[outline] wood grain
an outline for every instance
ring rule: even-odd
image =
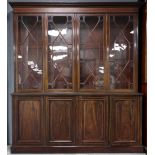
[[[42,108],[42,103],[41,98],[37,97],[17,97],[14,104],[15,106],[15,115],[16,119],[15,124],[15,136],[16,134],[15,140],[16,138],[15,143],[28,144],[38,144],[42,143],[42,117],[43,113]]]
[[[118,96],[116,97],[111,97],[110,114],[111,118],[110,125],[110,140],[112,145],[135,145],[139,143],[139,138],[141,135],[141,133],[139,131],[139,122],[141,119],[140,111],[139,106],[139,102],[138,98],[134,97],[122,97]]]
[[[138,75],[140,80],[138,64],[139,51],[138,40],[138,17],[140,4],[127,3],[124,7],[122,2],[120,5],[116,5],[108,3],[100,5],[99,3],[84,4],[52,4],[52,3],[44,5],[38,3],[35,5],[31,3],[24,5],[21,3],[12,3],[14,15],[14,32],[15,72],[15,91],[12,95],[13,99],[13,139],[12,152],[18,153],[22,152],[27,153],[85,153],[122,152],[127,153],[144,152],[144,149],[142,145],[142,112],[142,94],[139,90]],[[65,16],[67,15],[73,16],[72,27],[73,31],[72,44],[73,44],[72,53],[73,62],[72,69],[73,89],[48,89],[48,51],[49,46],[48,39],[48,16]],[[43,64],[43,84],[41,88],[36,90],[32,89],[27,89],[21,90],[18,88],[19,74],[17,65],[19,49],[18,24],[18,16],[42,16],[42,22],[43,50],[42,54]],[[110,66],[108,61],[111,48],[110,45],[110,16],[117,16],[133,16],[133,22],[134,35],[133,66],[133,88],[129,88],[110,89]],[[102,90],[95,87],[91,88],[80,89],[80,76],[81,72],[80,63],[80,23],[79,16],[91,16],[103,16],[103,40],[100,47],[104,52],[104,56],[100,58],[104,65],[104,71],[103,75],[104,79],[104,86]],[[95,43],[90,43],[90,50],[96,50],[91,46]],[[27,64],[28,58],[24,63],[24,59],[21,59],[22,63]],[[141,90],[146,93],[146,88],[145,86]],[[88,29],[90,29],[89,25],[86,19],[85,23],[88,24]],[[98,31],[93,37],[99,34],[100,31]],[[99,68],[97,66],[95,72],[97,72]],[[127,77],[121,80],[128,80]],[[62,24],[59,24],[64,28]]]
[[[79,112],[78,117],[79,115],[79,133],[80,143],[84,144],[88,144],[88,145],[93,143],[93,145],[96,144],[103,144],[103,145],[107,144],[108,126],[108,119],[107,117],[108,113],[107,102],[107,98],[95,97],[94,98],[90,97],[81,97],[80,99]]]
[[[47,141],[52,145],[57,145],[62,144],[64,145],[69,143],[69,144],[74,142],[74,121],[75,116],[74,107],[73,98],[63,97],[59,98],[55,97],[53,98],[47,98],[47,108],[46,106],[47,120]]]

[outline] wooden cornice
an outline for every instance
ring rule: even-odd
[[[142,6],[142,5],[146,3],[141,1],[135,2],[68,2],[70,1],[66,2],[61,3],[63,2],[12,2],[12,1],[8,3],[14,8],[21,7],[25,7],[23,8],[28,7],[73,7],[71,6],[78,7],[115,7],[113,6],[118,7],[138,7],[138,8]]]

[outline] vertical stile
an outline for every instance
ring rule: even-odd
[[[136,13],[134,16],[133,14],[133,22],[134,26],[133,24],[135,34],[134,35],[134,56],[133,61],[134,65],[133,69],[134,67],[133,74],[133,80],[134,84],[133,88],[136,93],[138,90],[138,61],[139,63],[138,58],[138,41],[137,43],[138,37],[138,21]]]
[[[44,16],[44,29],[45,27],[44,34],[45,38],[44,41],[45,47],[44,45],[44,50],[45,50],[43,58],[44,58],[44,84],[45,82],[44,89],[47,90],[48,88],[48,57],[47,59],[48,53],[48,33],[47,35],[48,29],[48,17],[46,13]]]
[[[105,90],[109,89],[109,42],[110,38],[109,40],[110,36],[110,30],[109,26],[110,28],[109,19],[109,15],[107,14],[105,15],[104,30],[104,37],[105,35],[104,44],[104,52],[105,50],[104,54],[105,52],[104,57],[105,72],[104,76],[105,82],[104,81],[105,85]]]

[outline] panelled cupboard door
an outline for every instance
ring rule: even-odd
[[[14,127],[14,143],[18,144],[19,145],[35,145],[42,144],[43,136],[43,132],[42,130],[43,126],[43,122],[42,118],[43,114],[43,109],[42,98],[40,97],[23,97],[19,96],[21,97],[15,97],[14,102],[13,109],[14,107],[14,122],[15,120]]]
[[[47,125],[46,130],[47,143],[50,145],[70,145],[74,144],[75,134],[74,129],[75,131],[75,117],[74,98],[72,97],[47,97],[46,100],[46,122]]]
[[[79,132],[78,136],[80,144],[89,145],[106,145],[108,142],[108,101],[107,97],[80,97],[79,107],[78,112],[79,122],[78,127],[79,125]]]
[[[111,145],[133,145],[140,144],[141,140],[141,129],[140,131],[141,125],[141,106],[139,101],[140,99],[139,97],[127,96],[122,96],[124,97],[118,96],[116,97],[111,97],[110,102],[110,118],[111,116],[110,125],[110,137]]]

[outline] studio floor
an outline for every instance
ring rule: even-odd
[[[111,154],[107,153],[85,153],[81,154],[83,153],[79,154],[79,153],[75,155],[146,155],[145,153],[109,153]],[[8,146],[8,148],[7,155],[25,155],[23,154],[12,154],[10,151],[10,146]],[[44,154],[47,155],[68,155],[66,154]],[[36,155],[34,154],[27,154],[30,155]],[[38,155],[44,155],[42,154],[35,154]],[[70,155],[74,155],[75,154],[68,154]]]

